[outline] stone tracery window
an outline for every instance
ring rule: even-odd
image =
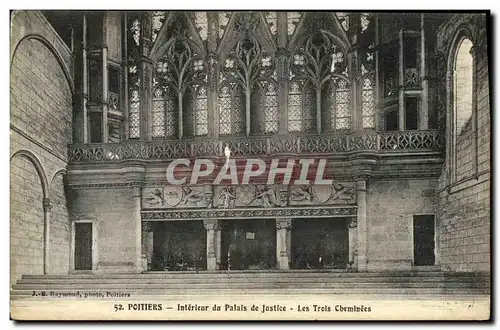
[[[245,131],[245,109],[244,94],[242,88],[236,82],[233,82],[222,85],[219,92],[219,102],[218,106],[219,118],[219,135],[234,135],[243,134]]]
[[[276,133],[278,130],[278,88],[275,81],[264,80],[257,83],[253,90],[252,97],[251,128],[252,133],[261,134],[267,134]]]
[[[315,111],[315,92],[310,82],[308,81],[292,80],[289,85],[288,102],[288,132],[311,132],[315,127],[316,116]]]
[[[152,138],[167,138],[177,136],[177,123],[178,119],[177,117],[175,92],[169,85],[161,86],[157,83],[155,83],[155,87],[153,91],[152,106]]]
[[[363,77],[362,82],[362,101],[361,99],[362,107],[362,124],[363,128],[375,128],[375,103],[374,84],[374,80],[370,74],[368,74]]]
[[[351,125],[351,91],[349,82],[345,78],[334,77],[324,90],[326,98],[326,109],[323,111],[328,111],[329,119],[329,125],[328,130],[332,131],[350,129]]]
[[[195,127],[194,132],[195,136],[203,136],[207,135],[208,131],[208,99],[207,90],[206,86],[196,86],[195,90],[196,90],[195,94],[194,107],[194,121]]]

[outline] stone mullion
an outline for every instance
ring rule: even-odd
[[[278,98],[279,102],[278,107],[278,134],[286,134],[288,131],[288,100],[289,78],[289,55],[284,51],[280,51],[277,55],[276,62],[277,66],[278,88]]]
[[[208,55],[207,59],[208,73],[208,91],[207,89],[208,97],[208,137],[218,137],[218,123],[219,121],[217,108],[218,92],[218,82],[219,60],[217,53],[216,55],[217,49],[218,25],[218,16],[217,12],[209,12],[207,17],[208,21],[208,37],[207,41]]]
[[[425,33],[424,15],[422,12],[421,17],[421,36],[420,43],[421,41],[420,58],[420,76],[422,92],[419,120],[418,126],[420,130],[427,130],[429,122],[429,81],[428,76],[429,78],[426,62],[428,57],[426,56],[427,50],[426,40]]]
[[[352,122],[351,129],[354,131],[362,130],[362,123],[361,88],[360,83],[362,83],[361,71],[359,57],[359,40],[361,20],[359,13],[352,13],[349,17],[350,34],[351,48],[349,56],[350,73],[352,77],[351,89],[352,109],[353,109],[352,116]]]
[[[81,122],[83,129],[81,136],[78,138],[81,138],[81,142],[85,143],[89,143],[89,131],[88,104],[88,83],[89,79],[87,50],[88,45],[87,40],[87,16],[83,13],[82,24],[82,81],[82,99],[81,103],[82,109]]]
[[[289,74],[289,54],[286,49],[287,39],[287,21],[286,12],[277,12],[277,30],[278,50],[275,55],[276,60],[276,64],[278,91],[278,134],[286,134],[288,131],[288,96]]]
[[[152,87],[152,80],[153,64],[149,58],[149,54],[151,47],[151,18],[150,13],[145,13],[141,19],[141,49],[140,72],[141,81],[140,82],[140,140],[152,140],[152,120],[151,109]]]
[[[351,88],[351,97],[353,113],[352,114],[352,130],[357,131],[362,130],[362,118],[361,85],[362,81],[361,72],[359,64],[359,53],[357,49],[356,49],[351,52],[350,57],[350,62],[352,79]]]
[[[375,74],[374,78],[375,80],[374,84],[375,92],[375,111],[374,115],[375,127],[376,130],[383,130],[385,129],[382,115],[384,107],[384,100],[382,99],[383,93],[381,93],[380,79],[380,70],[379,66],[380,61],[379,54],[380,56],[379,46],[380,42],[379,27],[379,18],[378,13],[374,13],[375,27],[375,37],[374,60],[374,68]]]
[[[129,105],[128,84],[129,86],[128,77],[128,40],[127,33],[128,35],[128,30],[127,13],[125,12],[122,17],[122,70],[123,78],[121,79],[122,83],[121,102],[121,107],[123,115],[122,134],[123,140],[129,140]]]
[[[399,131],[405,130],[405,115],[404,92],[404,38],[404,34],[403,30],[400,30],[399,37],[399,90],[398,94],[399,106]]]
[[[101,100],[102,112],[102,116],[101,137],[103,143],[108,143],[108,137],[109,133],[108,124],[108,94],[109,90],[108,85],[109,81],[108,76],[108,61],[107,57],[108,49],[106,42],[107,42],[106,35],[107,37],[107,13],[105,13],[102,18],[102,41],[103,39],[101,55],[102,53],[102,92],[101,90],[102,96]]]

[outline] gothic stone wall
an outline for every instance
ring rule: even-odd
[[[475,157],[472,145],[476,142],[476,138],[471,130],[459,138],[457,142],[457,174],[464,179],[461,183],[450,186],[444,170],[440,179],[438,193],[439,201],[439,240],[442,269],[447,270],[474,271],[490,271],[490,265],[490,187],[490,114],[488,68],[488,60],[486,47],[477,54],[477,177],[474,176],[473,157]],[[475,35],[473,42],[485,41],[485,37],[477,35],[477,25],[471,24],[471,15],[460,15],[455,16],[438,31],[438,47],[447,57],[452,50],[450,43],[460,27],[469,27]],[[449,169],[450,163],[446,162],[445,169]]]
[[[71,142],[72,92],[63,68],[67,71],[71,66],[71,53],[46,20],[38,11],[13,11],[11,15],[11,30],[10,105],[11,123],[10,140],[11,156],[15,154],[10,163],[10,191],[11,195],[10,238],[11,282],[16,280],[23,274],[43,274],[44,239],[43,234],[44,223],[42,202],[43,198],[50,198],[53,206],[50,237],[51,273],[67,273],[69,252],[69,227],[62,175],[57,173],[66,167],[67,144]]]
[[[128,188],[78,189],[69,189],[69,207],[71,220],[90,220],[95,221],[95,225],[97,229],[97,239],[98,271],[107,272],[130,272],[134,271],[134,260],[136,244],[136,219],[135,215],[140,211],[140,205],[135,204],[134,195],[134,188],[126,187]]]
[[[411,266],[413,258],[413,215],[422,214],[436,214],[437,200],[435,196],[435,189],[437,185],[437,180],[426,179],[422,180],[404,180],[400,179],[381,181],[370,180],[367,184],[367,213],[368,247],[368,268],[373,270],[382,269],[386,270],[395,269],[407,269]]]

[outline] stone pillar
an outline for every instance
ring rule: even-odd
[[[143,271],[143,267],[142,258],[142,227],[141,212],[140,214],[141,208],[141,187],[133,187],[133,197],[135,204],[133,215],[135,222],[135,250],[134,267],[135,271],[139,273]]]
[[[286,270],[290,268],[289,262],[290,262],[289,256],[290,252],[290,243],[291,243],[288,239],[288,232],[290,232],[292,225],[292,219],[276,219],[276,250],[277,264],[278,268],[282,270]]]
[[[367,267],[367,236],[368,238],[367,229],[367,221],[366,180],[365,178],[361,178],[356,180],[357,192],[357,201],[358,205],[357,214],[357,256],[358,270],[365,271]]]
[[[150,266],[152,261],[153,249],[153,240],[154,230],[153,232],[154,223],[145,221],[146,222],[142,222],[142,252],[141,256],[142,264],[142,270],[146,271],[150,270]]]
[[[44,198],[42,202],[43,206],[44,214],[44,274],[46,275],[50,273],[50,230],[51,212],[52,206],[50,198]]]
[[[348,220],[348,236],[349,244],[348,248],[349,254],[349,268],[356,269],[358,268],[357,261],[357,239],[358,241],[357,232],[357,219],[355,218],[351,218],[349,219]]]
[[[219,270],[221,269],[222,260],[221,241],[221,227],[222,226],[218,225],[215,230],[215,243],[216,263],[216,269]]]
[[[207,251],[206,249],[207,257],[207,270],[212,271],[217,269],[217,250],[220,251],[220,247],[216,249],[216,231],[219,231],[218,220],[203,220],[205,227],[207,231]]]

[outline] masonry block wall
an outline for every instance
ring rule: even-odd
[[[374,180],[368,182],[367,187],[368,255],[368,268],[373,270],[380,269],[407,269],[412,265],[413,255],[413,215],[424,214],[436,214],[437,200],[435,190],[438,180],[432,179],[418,180],[414,179],[408,180],[399,179],[397,180]]]
[[[490,203],[490,110],[487,47],[482,47],[476,54],[477,71],[476,82],[477,114],[477,135],[472,129],[457,139],[456,153],[457,161],[455,170],[457,174],[457,181],[448,181],[447,174],[451,169],[450,159],[447,159],[439,183],[438,195],[439,201],[439,241],[442,270],[472,271],[490,271],[490,234],[491,230]],[[456,15],[438,30],[438,49],[448,57],[450,53],[454,51],[456,46],[452,41],[459,31],[466,29],[465,35],[477,46],[481,43],[486,43],[486,36],[478,28],[477,20],[486,18],[470,15]],[[451,149],[451,142],[447,141],[446,147]],[[451,126],[447,125],[446,130],[450,130]]]
[[[95,227],[97,230],[97,252],[98,258],[97,262],[98,272],[134,272],[134,267],[136,244],[136,216],[140,211],[140,204],[136,203],[136,197],[134,197],[134,188],[111,188],[99,189],[69,189],[70,200],[69,207],[71,220],[91,220],[95,222]]]
[[[13,11],[11,15],[11,51],[10,110],[11,118],[10,153],[12,157],[10,169],[11,213],[10,226],[11,252],[11,281],[15,281],[23,274],[43,274],[44,232],[43,198],[50,198],[52,206],[50,244],[51,273],[68,273],[69,239],[69,226],[62,174],[67,165],[67,144],[71,142],[72,94],[70,74],[72,65],[71,53],[40,12],[34,11]]]

